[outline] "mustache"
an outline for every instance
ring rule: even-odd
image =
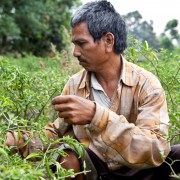
[[[82,57],[77,57],[78,61],[82,62],[87,61]]]

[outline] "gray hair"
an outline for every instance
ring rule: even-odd
[[[115,39],[114,50],[116,54],[120,54],[121,53],[125,50],[127,46],[127,41],[126,43],[127,37],[127,31],[125,22],[122,18],[120,14],[116,11],[111,3],[106,0],[98,0],[100,1],[96,1],[87,3],[74,13],[74,14],[71,20],[71,27],[73,28],[74,26],[83,22],[87,23],[87,25],[88,29],[94,40],[95,41],[97,41],[101,39],[107,32],[111,32],[114,35]]]

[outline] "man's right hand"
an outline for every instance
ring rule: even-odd
[[[14,131],[15,132],[10,132],[10,131],[6,133],[6,139],[5,144],[9,147],[13,147],[14,145],[15,149],[14,147],[11,152],[13,153],[17,153],[18,152],[23,158],[27,156],[29,153],[28,145],[26,144],[25,143],[26,140],[28,140],[28,138],[30,134],[31,133],[26,132],[26,133],[22,131],[20,136],[19,138],[18,132]]]
[[[6,139],[5,143],[8,147],[12,147],[14,146],[16,148],[12,148],[11,152],[14,153],[18,153],[22,158],[26,158],[29,154],[34,153],[38,151],[38,149],[40,149],[44,147],[44,145],[41,139],[37,136],[38,137],[33,137],[31,132],[27,131],[21,131],[20,137],[17,131],[11,132],[10,131],[6,133]],[[37,161],[40,159],[36,158],[31,158],[30,161]],[[31,138],[30,141],[27,139]]]
[[[13,154],[18,152],[17,141],[18,143],[18,133],[16,132],[7,132],[6,135],[6,139],[5,144],[9,147],[16,147],[12,149],[11,148],[11,153],[13,153]]]
[[[17,146],[18,137],[18,133],[16,132],[7,132],[6,135],[6,139],[5,144],[10,147],[13,146]]]

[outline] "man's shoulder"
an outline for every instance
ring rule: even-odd
[[[130,62],[127,62],[126,60],[126,68],[130,69],[128,70],[133,72],[140,76],[143,76],[148,78],[149,76],[153,75],[153,73],[147,70],[142,67],[141,67],[138,65],[134,63]]]
[[[132,76],[132,78],[136,79],[136,82],[139,84],[145,84],[143,83],[149,84],[149,87],[150,85],[153,89],[156,88],[162,88],[160,81],[156,75],[155,75],[151,72],[136,64],[129,62],[126,61],[126,70],[129,74],[130,72]]]

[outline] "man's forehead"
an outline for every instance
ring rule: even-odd
[[[79,23],[72,27],[72,32],[75,31],[79,31],[77,30],[82,31],[89,32],[87,24],[88,23],[82,22],[80,23]]]
[[[78,39],[85,40],[89,38],[93,38],[92,37],[88,29],[86,24],[84,23],[79,24],[75,25],[72,29],[72,39],[73,41]]]

